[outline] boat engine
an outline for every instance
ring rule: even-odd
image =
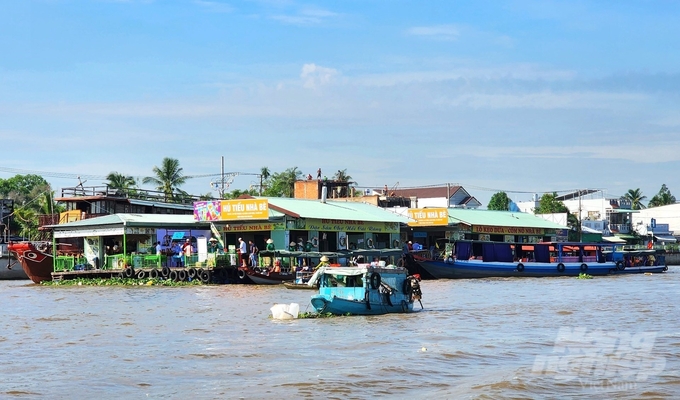
[[[414,274],[407,277],[405,283],[405,288],[404,292],[410,294],[410,300],[413,301],[417,300],[420,304],[422,309],[423,308],[421,300],[422,296],[422,292],[421,290],[420,283],[421,279],[419,274]]]

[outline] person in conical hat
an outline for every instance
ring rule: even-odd
[[[330,265],[329,262],[329,258],[325,255],[320,258],[320,262],[319,263],[314,269],[315,270],[319,269],[320,267],[324,266],[326,267]]]

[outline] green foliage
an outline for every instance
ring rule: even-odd
[[[302,176],[302,172],[296,167],[292,167],[280,173],[273,173],[267,183],[266,188],[263,193],[264,196],[277,197],[287,197],[292,198],[294,195],[294,191],[295,181],[300,180]]]
[[[630,201],[632,205],[631,208],[637,210],[646,208],[642,201],[647,198],[644,196],[639,188],[635,189],[629,189],[627,193],[622,197],[625,199]]]
[[[156,189],[164,193],[166,201],[170,201],[187,196],[186,192],[181,191],[179,187],[185,183],[187,179],[183,174],[183,169],[180,165],[178,160],[176,159],[166,157],[162,161],[161,167],[154,166],[153,170],[154,176],[146,177],[143,179],[143,183],[156,185]]]
[[[333,180],[340,182],[350,182],[352,179],[352,177],[346,173],[346,169],[342,169],[344,170],[338,170],[333,177]]]
[[[51,214],[63,211],[63,207],[54,202],[54,193],[45,179],[37,175],[17,175],[8,179],[0,179],[0,197],[14,200],[14,213],[10,219],[9,228],[11,232],[30,238],[38,238],[38,215],[43,214]]]
[[[542,214],[565,213],[569,213],[569,211],[562,201],[557,200],[557,193],[551,193],[553,194],[546,193],[541,196],[538,207],[534,211],[535,214]]]
[[[579,273],[579,277],[578,275],[577,279],[593,279],[593,276],[585,273]]]
[[[243,195],[256,196],[258,195],[258,191],[253,188],[251,188],[247,190],[242,190],[236,189],[230,192],[225,192],[223,196],[224,199],[234,199],[238,198]]]
[[[491,198],[487,207],[488,210],[507,211],[509,210],[510,200],[506,193],[501,191],[494,194]]]
[[[302,312],[298,314],[298,319],[309,319],[328,318],[332,318],[337,317],[339,316],[328,312],[324,313],[306,312]],[[346,316],[352,315],[350,314],[346,314]]]
[[[126,192],[131,189],[135,188],[137,185],[137,183],[133,176],[127,176],[120,173],[114,171],[109,173],[106,178],[108,181],[107,183],[110,188],[114,189],[118,189],[122,190]]]
[[[186,281],[178,282],[168,279],[163,279],[159,278],[155,279],[149,278],[145,279],[125,278],[112,277],[107,279],[103,278],[81,278],[61,280],[46,281],[42,281],[40,285],[51,286],[189,286],[204,285],[198,278],[191,281]]]
[[[654,196],[652,198],[648,203],[648,207],[655,207],[672,204],[676,203],[676,198],[672,195],[670,191],[667,187],[666,184],[662,184],[662,186],[658,193]]]
[[[5,198],[10,198],[21,204],[32,199],[31,195],[35,190],[35,188],[49,188],[50,186],[48,182],[42,177],[37,175],[30,174],[28,175],[15,175],[14,177],[6,179],[0,179],[0,197]]]

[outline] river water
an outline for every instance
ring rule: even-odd
[[[565,278],[449,280],[422,281],[424,310],[414,314],[272,321],[269,309],[275,303],[299,302],[302,311],[312,311],[308,301],[312,292],[274,287],[235,285],[191,287],[43,287],[23,281],[0,281],[0,300],[4,306],[0,323],[0,398],[60,398],[79,399],[106,398],[177,398],[208,399],[239,398],[425,398],[486,399],[511,398],[676,398],[680,396],[680,312],[677,305],[680,283],[680,267],[673,267],[665,274],[598,277],[590,280]]]

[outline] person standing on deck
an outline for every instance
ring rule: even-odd
[[[250,247],[250,257],[251,267],[257,267],[258,265],[257,259],[259,251],[258,247],[254,244],[252,240],[249,240],[248,243]]]
[[[317,180],[320,180],[321,178],[321,169],[320,167],[317,171]]]
[[[247,245],[245,241],[241,238],[238,238],[239,244],[239,249],[241,261],[241,266],[243,267],[247,267],[247,262],[248,256]]]

